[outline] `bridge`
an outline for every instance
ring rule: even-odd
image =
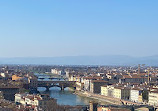
[[[37,77],[37,78],[41,80],[46,79],[51,79],[51,80],[55,79],[62,80],[63,79],[64,80],[68,79],[66,77],[62,75],[52,74],[40,74],[35,76]]]
[[[76,81],[38,81],[37,83],[37,87],[45,87],[47,92],[48,90],[49,92],[49,88],[52,87],[60,87],[62,91],[63,90],[65,89],[63,88],[70,87],[76,88]]]
[[[52,87],[60,87],[62,91],[63,90],[65,89],[63,88],[70,87],[76,88],[76,81],[67,81],[67,77],[66,79],[65,76],[61,75],[51,74],[40,74],[36,73],[35,75],[36,77],[30,80],[30,88],[35,89],[38,87],[45,87],[47,92],[48,90],[49,92],[49,88]],[[48,80],[45,81],[44,79],[50,79],[50,81]]]
[[[68,80],[66,78],[62,78],[52,77],[39,77],[38,79],[42,80],[46,79],[55,80]]]

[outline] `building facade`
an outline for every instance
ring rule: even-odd
[[[149,103],[148,101],[149,105],[158,106],[158,91],[150,91],[149,94]]]

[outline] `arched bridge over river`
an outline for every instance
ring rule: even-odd
[[[37,87],[45,87],[48,92],[49,90],[49,88],[52,87],[60,87],[62,91],[63,90],[65,89],[63,88],[70,87],[76,88],[76,81],[38,81],[37,83]]]

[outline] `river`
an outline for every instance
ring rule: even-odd
[[[51,97],[57,99],[57,103],[61,105],[69,105],[73,106],[78,105],[89,105],[89,101],[93,99],[91,99],[86,97],[79,96],[74,94],[74,90],[73,90],[69,88],[65,88],[64,91],[60,91],[62,90],[58,87],[51,87],[49,90],[49,92],[47,91],[48,92],[44,91],[47,89],[43,87],[38,87],[38,91],[43,94],[49,94],[50,96]],[[51,79],[47,79],[47,76],[42,76],[42,74],[34,74],[37,75],[39,78],[46,78],[41,81],[47,81]],[[39,80],[40,81],[42,79],[39,79]]]

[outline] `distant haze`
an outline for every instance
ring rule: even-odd
[[[0,58],[0,64],[35,64],[52,65],[131,65],[146,64],[148,66],[158,66],[158,56],[139,57],[134,57],[119,55],[109,55],[107,56],[74,56],[56,57],[32,57],[26,58],[28,57],[12,58]]]

